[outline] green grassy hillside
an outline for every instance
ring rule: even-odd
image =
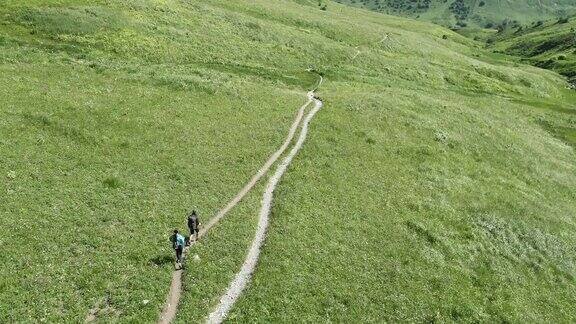
[[[500,321],[567,322],[576,320],[576,255],[576,191],[576,144],[575,93],[567,90],[565,80],[553,72],[506,61],[480,48],[477,43],[436,25],[331,4],[325,9],[315,1],[261,0],[156,1],[8,0],[0,4],[0,242],[0,322],[80,322],[95,308],[98,321],[155,322],[169,288],[173,257],[167,238],[172,227],[183,227],[185,212],[197,207],[204,222],[226,203],[280,145],[295,114],[318,77],[304,70],[312,65],[327,80],[318,93],[326,104],[311,125],[309,140],[278,188],[269,234],[253,282],[229,318],[233,321]],[[190,253],[199,257],[188,262],[178,322],[200,322],[213,307],[242,262],[254,231],[262,189],[261,185]]]
[[[513,0],[509,1],[491,0],[402,0],[335,0],[335,1],[384,13],[395,14],[421,19],[447,26],[464,25],[484,26],[496,24],[505,20],[516,21],[523,23],[562,16],[576,11],[576,3],[571,0]]]
[[[537,23],[527,26],[521,26],[505,30],[500,33],[493,34],[488,40],[491,49],[508,54],[525,58],[527,62],[534,64],[543,68],[551,69],[566,76],[570,79],[572,84],[576,85],[576,18],[571,18]]]

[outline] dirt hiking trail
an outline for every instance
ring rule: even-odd
[[[246,287],[255,269],[260,253],[261,248],[266,236],[272,204],[274,191],[280,180],[290,164],[305,142],[307,135],[309,123],[317,112],[322,108],[323,102],[314,97],[314,91],[310,91],[308,94],[310,100],[315,101],[315,106],[308,114],[303,123],[301,131],[298,140],[290,152],[283,160],[269,180],[263,196],[258,225],[256,233],[246,258],[240,270],[235,276],[224,295],[220,298],[220,302],[207,319],[207,323],[216,324],[222,323],[238,298]],[[319,85],[323,82],[321,77]]]
[[[270,156],[266,162],[250,180],[228,203],[225,207],[221,210],[201,228],[198,235],[198,240],[202,237],[215,225],[250,192],[259,180],[267,173],[270,168],[286,150],[292,141],[304,115],[304,111],[310,104],[316,100],[312,90],[308,94],[308,100],[298,111],[293,123],[285,140],[281,147],[274,153]],[[173,272],[170,289],[162,312],[157,323],[166,324],[171,322],[175,317],[182,290],[182,270],[180,269]],[[184,250],[184,256],[187,254],[188,248]],[[196,243],[192,241],[192,245]]]

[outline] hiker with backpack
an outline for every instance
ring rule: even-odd
[[[200,222],[197,214],[195,210],[193,210],[191,214],[188,217],[187,224],[190,231],[190,235],[189,240],[190,244],[192,241],[193,236],[194,238],[194,242],[198,240]]]
[[[180,265],[181,265],[182,261],[182,256],[185,244],[185,240],[184,236],[181,235],[177,229],[175,229],[172,236],[171,235],[170,240],[172,243],[173,249],[175,250],[176,254],[176,263]]]

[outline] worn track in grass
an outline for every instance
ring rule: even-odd
[[[238,298],[247,285],[257,264],[261,248],[266,236],[272,204],[274,190],[293,159],[299,151],[306,139],[309,124],[313,117],[322,108],[322,101],[314,97],[314,91],[308,93],[309,99],[315,101],[315,106],[308,114],[303,123],[302,129],[298,140],[290,152],[278,167],[274,175],[270,178],[263,196],[258,225],[256,233],[246,258],[239,272],[238,272],[227,290],[221,298],[219,303],[207,319],[207,323],[222,323]],[[321,77],[320,84],[323,81]]]
[[[299,109],[294,121],[284,142],[280,148],[268,158],[266,162],[251,179],[229,202],[225,207],[221,210],[206,224],[201,229],[198,235],[198,239],[203,236],[215,225],[234,207],[245,197],[256,184],[267,172],[289,146],[301,122],[306,107],[315,101],[312,90],[308,95],[308,101]],[[174,318],[176,314],[179,301],[181,296],[182,280],[182,270],[174,270],[172,277],[170,289],[162,312],[157,323],[170,323]],[[187,248],[184,253],[186,254]]]

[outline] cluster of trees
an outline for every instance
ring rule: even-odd
[[[467,19],[469,14],[470,14],[471,8],[467,6],[464,0],[456,0],[450,4],[449,9],[454,15],[459,23],[463,22]]]
[[[394,12],[406,14],[411,14],[424,12],[430,8],[432,0],[350,0],[349,2],[352,4],[360,4],[367,8],[371,8],[374,10],[382,12]],[[342,2],[342,0],[335,0],[339,2]]]
[[[351,4],[382,12],[412,16],[419,19],[421,13],[425,12],[436,6],[447,6],[450,14],[454,17],[456,22],[452,29],[459,29],[467,26],[469,21],[473,21],[479,23],[486,20],[477,14],[475,14],[475,9],[487,6],[486,0],[395,0],[334,0],[338,2]],[[506,19],[499,22],[490,22],[486,23],[485,27],[490,29],[494,28],[501,32],[514,28],[518,29],[527,28],[527,26],[522,26],[519,21],[512,19]],[[567,10],[560,8],[554,13],[560,18],[557,23],[567,23],[569,20],[567,16]],[[497,6],[493,6],[490,10],[496,10]],[[325,11],[325,4],[323,6]]]
[[[516,20],[505,19],[500,22],[495,24],[490,22],[485,25],[485,28],[490,29],[496,29],[500,33],[510,30],[515,29],[515,33],[519,33],[525,30],[534,29],[543,26],[545,22],[541,20],[525,26]],[[556,20],[555,24],[565,24],[569,22],[570,18],[568,17],[561,17]]]

